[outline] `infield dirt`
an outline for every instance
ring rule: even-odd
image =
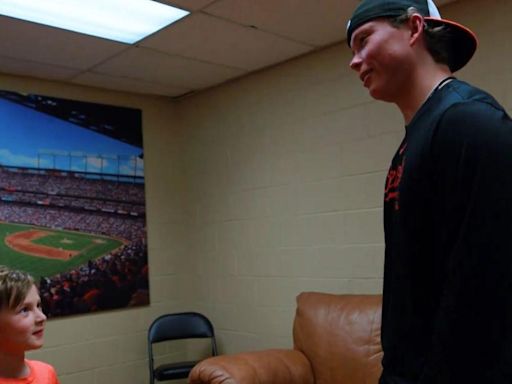
[[[80,252],[77,251],[65,250],[34,243],[32,241],[52,234],[52,232],[31,229],[31,230],[24,231],[15,233],[5,237],[5,242],[7,246],[16,251],[34,256],[52,259],[66,260],[70,259]]]

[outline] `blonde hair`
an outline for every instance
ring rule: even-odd
[[[35,283],[33,277],[29,274],[23,271],[14,270],[0,264],[0,311],[6,308],[10,309],[14,309],[20,305],[23,301],[34,284]]]

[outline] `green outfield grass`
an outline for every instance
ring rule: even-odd
[[[3,239],[0,243],[0,264],[6,265],[12,268],[24,270],[30,273],[37,279],[43,276],[52,276],[70,270],[108,253],[122,245],[122,242],[113,238],[92,234],[51,229],[43,227],[6,223],[0,223],[0,239]],[[33,256],[25,254],[15,251],[7,246],[4,240],[8,236],[18,232],[27,231],[32,229],[41,230],[51,233],[47,236],[32,241],[34,243],[60,249],[80,252],[69,260],[57,260]]]

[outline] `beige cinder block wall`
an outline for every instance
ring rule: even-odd
[[[185,141],[187,159],[185,163],[190,203],[188,207],[191,224],[185,283],[190,293],[189,299],[207,312],[216,324],[224,353],[291,345],[291,328],[296,296],[300,291],[311,290],[341,293],[381,293],[383,264],[382,193],[388,164],[404,133],[402,118],[394,106],[372,101],[356,77],[347,67],[351,54],[345,44],[341,44],[176,103],[180,124],[189,129]],[[442,9],[444,16],[456,19],[474,28],[480,37],[480,49],[473,62],[459,76],[491,91],[506,106],[511,106],[510,53],[511,30],[508,25],[512,7],[510,1],[464,0],[449,5]]]
[[[383,232],[381,226],[381,199],[388,160],[401,137],[403,128],[397,111],[389,106],[376,103],[369,98],[356,77],[346,69],[349,57],[345,45],[336,46],[176,103],[180,124],[191,129],[185,140],[185,164],[191,226],[187,279],[191,293],[190,300],[204,307],[216,324],[224,352],[232,352],[275,346],[289,346],[296,294],[305,290],[353,293],[380,292],[383,257]]]

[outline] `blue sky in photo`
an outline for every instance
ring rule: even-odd
[[[67,170],[86,172],[96,172],[135,176],[143,176],[144,169],[143,160],[137,157],[141,154],[141,149],[74,124],[0,98],[0,165]]]

